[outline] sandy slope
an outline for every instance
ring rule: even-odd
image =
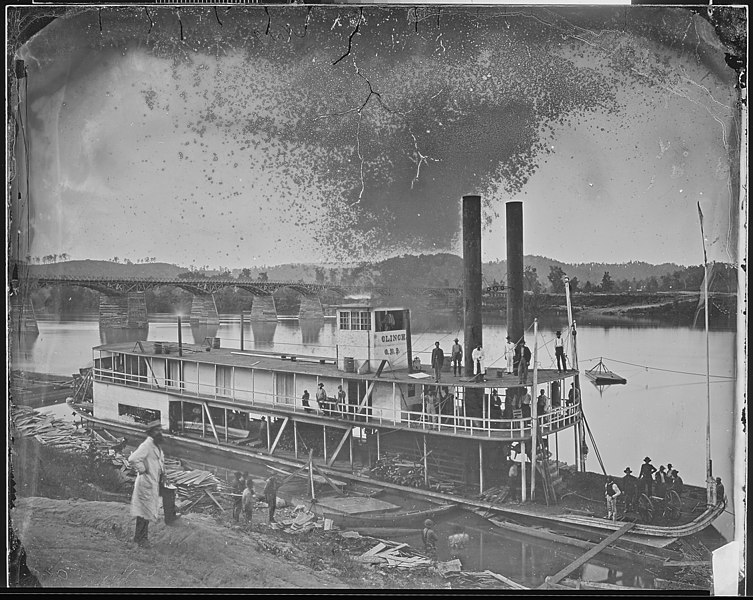
[[[320,572],[272,554],[260,547],[260,535],[220,524],[212,517],[200,514],[188,514],[180,518],[177,524],[169,527],[162,523],[150,523],[151,548],[141,550],[132,541],[134,522],[125,503],[77,500],[59,500],[37,497],[19,499],[11,514],[13,525],[27,552],[29,568],[37,575],[43,587],[108,587],[123,588],[230,587],[253,588],[338,588],[347,587],[330,573]]]

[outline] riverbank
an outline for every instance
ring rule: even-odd
[[[11,523],[26,552],[26,564],[42,587],[165,588],[232,588],[261,589],[280,588],[375,589],[446,588],[447,584],[434,569],[426,568],[383,571],[357,561],[356,557],[375,545],[377,541],[363,537],[343,537],[340,532],[315,529],[294,534],[269,527],[263,503],[257,502],[251,524],[238,524],[233,521],[230,510],[218,508],[184,514],[170,527],[161,522],[149,524],[150,549],[139,548],[132,542],[134,522],[129,510],[129,491],[123,481],[96,468],[87,468],[86,458],[42,447],[33,439],[17,438],[14,443],[12,460],[16,496],[12,500]],[[281,509],[276,517],[283,521],[293,509]]]

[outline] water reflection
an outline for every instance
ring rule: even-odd
[[[217,333],[219,328],[219,324],[213,324],[201,323],[197,321],[191,321],[190,326],[194,344],[203,344],[206,338],[212,338],[217,337]]]
[[[275,333],[278,324],[277,322],[259,321],[251,321],[251,330],[253,334],[254,347],[272,346]]]
[[[132,328],[121,328],[99,327],[100,342],[103,344],[110,344],[134,341],[143,341],[147,340],[149,332],[149,326],[144,327]]]
[[[322,330],[324,326],[324,319],[307,319],[299,321],[303,344],[319,344],[320,336]]]
[[[18,368],[16,365],[27,362],[32,360],[35,345],[39,337],[39,333],[34,331],[15,331],[9,336],[8,341],[9,347],[11,351],[11,362],[14,368]]]

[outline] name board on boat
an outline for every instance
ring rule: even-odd
[[[407,332],[404,330],[395,330],[391,331],[377,332],[374,335],[374,346],[375,354],[374,358],[393,358],[402,357],[406,352],[406,342]]]

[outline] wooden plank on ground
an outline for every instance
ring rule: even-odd
[[[546,578],[544,584],[538,587],[545,590],[548,584],[558,582],[576,569],[599,553],[610,544],[626,533],[636,525],[633,523],[625,523],[620,529],[613,533],[573,562],[554,575]]]
[[[511,588],[516,589],[531,589],[510,579],[500,574],[493,572],[489,570],[483,571],[492,577],[501,581]]]
[[[224,509],[220,503],[216,500],[209,490],[204,490],[208,497],[224,512]]]

